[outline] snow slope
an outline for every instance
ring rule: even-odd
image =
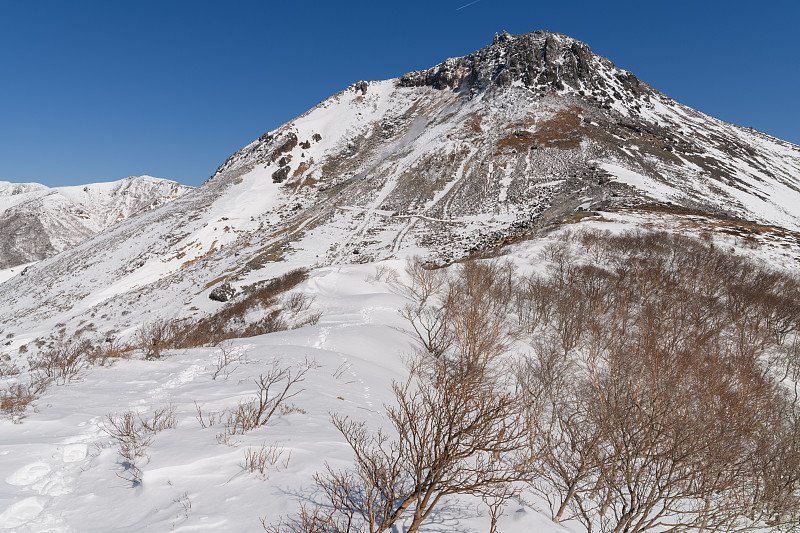
[[[536,227],[568,219],[579,209],[629,208],[653,202],[800,229],[800,147],[717,120],[674,101],[589,50],[584,44],[559,34],[537,32],[525,35],[501,34],[485,49],[394,80],[358,82],[233,154],[203,186],[168,204],[119,223],[66,252],[38,263],[23,277],[15,277],[0,286],[0,324],[17,335],[9,350],[51,331],[58,322],[76,330],[83,321],[99,331],[129,330],[157,316],[197,316],[211,309],[207,294],[224,281],[239,289],[296,267],[370,261],[391,257],[403,250],[418,250],[445,262]],[[73,219],[97,228],[119,218],[117,207],[104,210],[94,205],[80,212],[101,214],[99,220]],[[84,193],[71,188],[42,201],[57,203]],[[21,248],[37,247],[30,239]]]
[[[383,426],[382,404],[391,400],[389,383],[405,377],[403,355],[411,352],[412,336],[396,310],[408,301],[400,285],[365,281],[375,271],[372,265],[319,269],[299,290],[316,297],[315,307],[325,311],[322,320],[314,326],[232,342],[229,348],[244,359],[227,375],[212,379],[220,348],[202,348],[175,352],[158,361],[126,360],[107,368],[95,368],[77,383],[51,388],[21,425],[0,420],[3,438],[0,454],[0,529],[22,532],[47,531],[260,531],[260,516],[272,520],[294,511],[300,498],[312,497],[312,473],[323,470],[325,462],[343,468],[351,459],[349,449],[328,419],[332,411],[366,421],[373,427]],[[217,441],[218,427],[201,428],[194,402],[206,413],[236,406],[237,401],[254,394],[253,379],[267,371],[275,359],[290,367],[312,359],[317,365],[302,384],[303,392],[291,400],[299,410],[278,416],[264,427],[234,438],[230,446]],[[169,403],[175,406],[178,426],[155,435],[140,486],[133,487],[115,474],[126,474],[103,424],[107,415],[134,409],[145,415]],[[444,531],[483,531],[488,519],[478,500],[455,498],[444,502],[433,521]],[[501,525],[503,531],[566,531],[526,505],[510,505]],[[260,447],[262,443],[275,446],[282,455],[264,477],[243,471],[244,451],[249,447]]]
[[[386,425],[382,405],[393,402],[389,383],[407,376],[404,360],[414,347],[415,336],[397,311],[410,301],[401,258],[376,264],[350,264],[317,268],[296,290],[314,299],[313,310],[322,312],[322,319],[313,326],[225,343],[221,346],[172,351],[156,362],[136,359],[118,361],[109,367],[94,367],[69,385],[50,387],[20,424],[0,419],[0,529],[20,532],[189,531],[260,531],[262,517],[269,523],[295,510],[300,502],[320,501],[311,477],[326,466],[345,467],[351,463],[351,451],[330,422],[332,411],[367,423],[373,430]],[[691,236],[710,231],[718,247],[766,261],[777,267],[796,270],[800,261],[800,243],[771,236],[754,248],[703,217],[688,217],[643,211],[607,212],[586,219],[578,225],[617,232],[636,227],[654,227]],[[291,402],[295,408],[277,416],[265,426],[221,443],[219,425],[203,428],[196,415],[199,407],[208,423],[210,413],[222,411],[255,394],[254,379],[268,371],[274,362],[296,369],[313,360],[314,365]],[[178,427],[157,433],[148,449],[141,484],[135,486],[121,477],[128,474],[106,429],[107,416],[134,410],[144,416],[166,405],[174,406]],[[487,510],[476,497],[453,497],[444,499],[424,531],[475,532],[488,530]],[[526,493],[526,504],[510,501],[498,526],[505,533],[582,531],[576,523],[556,525],[547,518],[546,505]],[[559,233],[509,246],[506,256],[525,274],[542,268],[541,253],[558,238]],[[264,475],[244,470],[244,453],[262,446],[272,447],[277,459]],[[397,281],[375,281],[378,266],[398,271]],[[236,361],[214,378],[223,349]]]

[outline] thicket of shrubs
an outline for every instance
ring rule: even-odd
[[[294,293],[282,301],[280,297],[308,278],[308,271],[304,269],[295,269],[262,284],[252,287],[241,295],[233,299],[214,314],[199,319],[189,318],[157,321],[143,325],[138,332],[134,341],[136,347],[144,352],[150,358],[158,358],[163,350],[188,348],[200,346],[216,345],[228,339],[248,337],[279,331],[314,323],[319,319],[320,314],[311,314],[303,320],[293,320],[289,315],[297,316],[300,312],[308,310],[311,304],[310,299],[299,293]]]
[[[312,300],[300,293],[292,293],[282,299],[283,295],[308,278],[307,269],[296,269],[276,278],[250,288],[212,315],[200,318],[164,319],[142,324],[131,340],[125,342],[111,336],[104,338],[93,338],[86,331],[70,336],[62,329],[59,337],[48,343],[38,342],[42,349],[28,358],[27,383],[13,383],[0,390],[0,410],[19,423],[25,411],[51,384],[63,385],[77,378],[82,371],[92,365],[103,365],[110,360],[129,357],[138,351],[148,358],[157,360],[165,350],[217,345],[228,339],[254,336],[315,323],[321,315],[310,311]],[[0,362],[0,377],[18,377],[22,372],[16,365]]]
[[[527,277],[519,275],[511,262],[468,262],[451,269],[427,270],[418,259],[408,265],[413,303],[401,311],[419,336],[421,350],[413,359],[409,381],[394,384],[395,402],[385,408],[390,430],[374,432],[360,422],[334,415],[333,422],[354,451],[355,466],[343,472],[330,469],[315,478],[325,501],[303,506],[298,515],[264,526],[269,532],[384,532],[406,515],[412,519],[408,531],[416,531],[443,496],[455,494],[480,495],[490,510],[493,532],[505,499],[533,494],[548,503],[553,521],[577,520],[589,532],[796,530],[800,519],[800,417],[797,389],[800,360],[800,280],[717,248],[712,242],[657,232],[606,233],[587,231],[564,235],[544,248],[540,258],[547,268]]]

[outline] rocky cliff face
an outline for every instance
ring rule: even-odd
[[[50,188],[37,184],[20,184],[0,182],[0,269],[41,260],[56,254],[92,236],[118,221],[125,219],[143,210],[156,208],[192,189],[172,181],[143,176],[127,178],[116,182],[92,184],[83,186]]]
[[[225,282],[234,290],[298,267],[378,260],[409,250],[446,262],[532,229],[559,222],[585,211],[629,209],[646,205],[744,219],[800,230],[800,147],[713,118],[675,102],[606,59],[593,54],[586,45],[562,35],[538,32],[526,35],[500,35],[485,49],[389,81],[360,81],[232,155],[203,186],[166,205],[120,223],[0,286],[0,321],[13,329],[34,318],[42,325],[76,322],[88,312],[99,329],[134,327],[157,316],[202,314],[212,304],[208,293]]]
[[[585,97],[599,106],[609,106],[615,102],[624,102],[635,105],[637,99],[645,99],[656,91],[626,71],[616,69],[611,61],[592,53],[586,44],[560,34],[539,31],[523,35],[512,35],[505,32],[496,36],[491,45],[472,54],[459,58],[449,59],[443,63],[427,70],[408,73],[400,78],[399,85],[406,87],[430,86],[439,89],[453,89],[459,92],[467,92],[473,95],[490,89],[520,86],[544,95],[551,92],[560,93],[570,92]]]

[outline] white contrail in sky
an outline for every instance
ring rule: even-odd
[[[482,0],[475,0],[471,2],[456,9],[456,11],[460,10],[475,4]]]

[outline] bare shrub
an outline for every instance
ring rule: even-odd
[[[243,433],[266,424],[277,410],[283,403],[304,391],[306,389],[293,390],[297,384],[305,380],[306,373],[317,365],[313,361],[307,360],[295,369],[281,366],[280,361],[275,360],[271,369],[254,380],[257,388],[255,398],[244,402],[240,402],[228,427],[231,434]]]
[[[392,283],[397,282],[399,278],[399,274],[397,271],[386,264],[377,264],[375,267],[375,271],[373,275],[365,277],[367,282],[372,282],[372,281]]]
[[[349,513],[349,516],[344,516],[340,510],[333,508],[323,508],[319,506],[311,506],[301,503],[299,511],[295,517],[281,518],[274,524],[267,523],[267,518],[261,518],[262,527],[269,533],[354,533],[358,531],[353,524],[353,513]]]
[[[155,434],[167,429],[174,429],[177,425],[177,420],[175,416],[175,408],[173,404],[170,403],[165,406],[155,409],[151,417],[145,418],[138,417],[143,428],[148,431]]]
[[[603,457],[595,500],[600,510],[600,524],[603,531],[645,531],[662,524],[673,524],[673,529],[696,527],[713,529],[734,528],[742,531],[749,506],[740,499],[740,483],[749,476],[752,454],[763,415],[777,399],[774,388],[742,366],[717,364],[719,354],[677,353],[651,353],[615,354],[590,374],[589,398],[593,400],[590,419],[603,428],[600,440]]]
[[[413,298],[418,302],[420,306],[424,305],[430,297],[438,293],[443,288],[443,279],[444,275],[442,270],[434,268],[430,265],[426,264],[423,258],[419,256],[407,257],[405,271],[409,279],[408,287]]]
[[[203,413],[200,405],[195,402],[196,411],[197,413],[196,418],[203,429],[216,426],[224,423],[225,416],[226,412],[209,412]]]
[[[178,497],[172,500],[172,502],[179,505],[183,511],[184,519],[188,519],[192,508],[192,504],[188,492],[184,492]]]
[[[573,256],[568,240],[560,239],[555,242],[547,243],[542,249],[540,256],[543,259],[556,264],[561,270],[569,263]]]
[[[220,413],[203,413],[201,408],[197,405],[198,419],[203,429],[223,422],[225,430],[217,436],[219,441],[229,445],[231,436],[240,435],[266,424],[279,409],[286,406],[288,401],[305,390],[295,388],[298,384],[304,381],[308,372],[318,366],[314,360],[307,360],[293,368],[289,366],[282,366],[281,362],[275,359],[271,368],[266,374],[262,374],[254,381],[256,385],[256,394],[254,398],[240,401],[235,409],[228,409]]]
[[[0,390],[0,410],[12,419],[13,423],[20,423],[27,407],[31,405],[38,397],[41,391],[31,384],[15,384],[7,386],[5,389]]]
[[[333,507],[346,515],[353,512],[360,516],[369,532],[386,530],[408,511],[412,516],[409,532],[417,531],[443,497],[451,494],[500,495],[496,488],[519,479],[520,474],[509,454],[513,455],[522,445],[522,428],[514,423],[519,415],[519,406],[513,394],[506,392],[500,384],[474,366],[464,367],[458,361],[439,362],[417,366],[408,382],[393,384],[396,405],[387,406],[386,414],[397,437],[391,440],[384,432],[370,433],[364,424],[333,415],[334,424],[353,449],[356,463],[353,471],[336,472],[329,468],[327,473],[317,476],[317,483],[325,492]]]
[[[452,346],[454,339],[448,328],[448,317],[446,308],[442,306],[408,304],[400,310],[401,316],[407,320],[414,330],[425,351],[438,359]]]
[[[427,294],[417,291],[421,299],[402,308],[400,313],[412,326],[426,352],[438,358],[453,348],[457,350],[462,361],[484,362],[506,351],[516,335],[507,318],[517,286],[512,264],[493,261],[467,261],[458,267],[454,275],[442,270],[437,272],[437,293],[443,293],[441,300],[432,293]]]
[[[313,297],[309,297],[300,292],[293,292],[283,299],[283,307],[294,314],[298,314],[309,309],[313,303],[314,299]]]
[[[130,410],[118,415],[114,414],[107,415],[103,430],[116,442],[124,473],[117,473],[118,477],[130,482],[135,486],[141,484],[143,472],[141,468],[149,462],[147,450],[155,434],[166,429],[176,428],[177,422],[174,414],[175,408],[170,404],[166,406],[155,410],[152,417],[144,418],[136,411]]]
[[[307,325],[316,325],[319,321],[322,316],[322,312],[320,311],[309,314],[304,318],[300,321],[294,324],[294,328],[298,328],[303,327]]]
[[[220,353],[218,354],[212,378],[214,380],[221,375],[226,381],[229,376],[247,356],[236,350],[230,342],[223,342],[218,347]]]
[[[32,377],[32,381],[51,382],[57,385],[63,385],[75,379],[83,369],[87,367],[89,362],[89,355],[93,349],[89,340],[79,336],[72,337],[62,337],[56,340],[53,347],[43,351],[37,355],[28,359],[29,367]]]
[[[458,272],[448,283],[444,307],[447,314],[447,331],[454,338],[453,349],[457,350],[459,360],[473,364],[484,365],[490,360],[506,352],[517,334],[511,327],[506,317],[510,309],[513,290],[504,282],[503,265],[494,261],[488,262],[468,261],[459,266]]]
[[[103,342],[97,342],[93,349],[88,352],[88,362],[93,365],[103,366],[113,359],[125,359],[130,357],[134,351],[134,348],[124,343],[120,340],[112,336],[107,336]]]
[[[123,474],[117,473],[117,476],[135,485],[141,484],[143,472],[142,467],[150,461],[146,451],[152,440],[153,434],[145,429],[141,424],[137,414],[133,411],[127,411],[119,415],[108,415],[104,429],[109,436],[116,441],[124,472]]]
[[[279,408],[279,415],[284,416],[290,414],[307,414],[307,411],[293,403],[285,404],[287,403],[282,403]]]
[[[163,351],[175,347],[173,341],[177,331],[176,322],[163,319],[161,319],[148,323],[142,324],[134,336],[134,345],[144,354],[147,359],[156,359],[160,358]]]
[[[4,360],[0,360],[0,378],[6,378],[13,377],[19,375],[21,371],[17,365],[12,362],[9,362]]]
[[[287,450],[277,443],[270,445],[264,443],[258,448],[250,447],[245,450],[244,455],[244,463],[243,470],[257,474],[264,479],[268,479],[270,470],[274,469],[280,471],[279,465],[288,468],[289,463],[291,456],[291,450],[282,462],[281,458]]]
[[[258,321],[248,324],[240,329],[228,329],[224,336],[239,337],[250,337],[289,329],[290,325],[282,315],[281,309],[273,309]]]
[[[559,346],[553,343],[540,345],[535,359],[529,359],[522,363],[518,375],[521,396],[526,403],[526,426],[529,432],[529,462],[526,467],[532,475],[531,488],[548,502],[554,523],[575,518],[589,511],[584,508],[584,493],[593,489],[599,470],[599,448],[600,428],[593,426],[588,417],[586,400],[578,391],[578,368],[572,362],[565,360]]]

